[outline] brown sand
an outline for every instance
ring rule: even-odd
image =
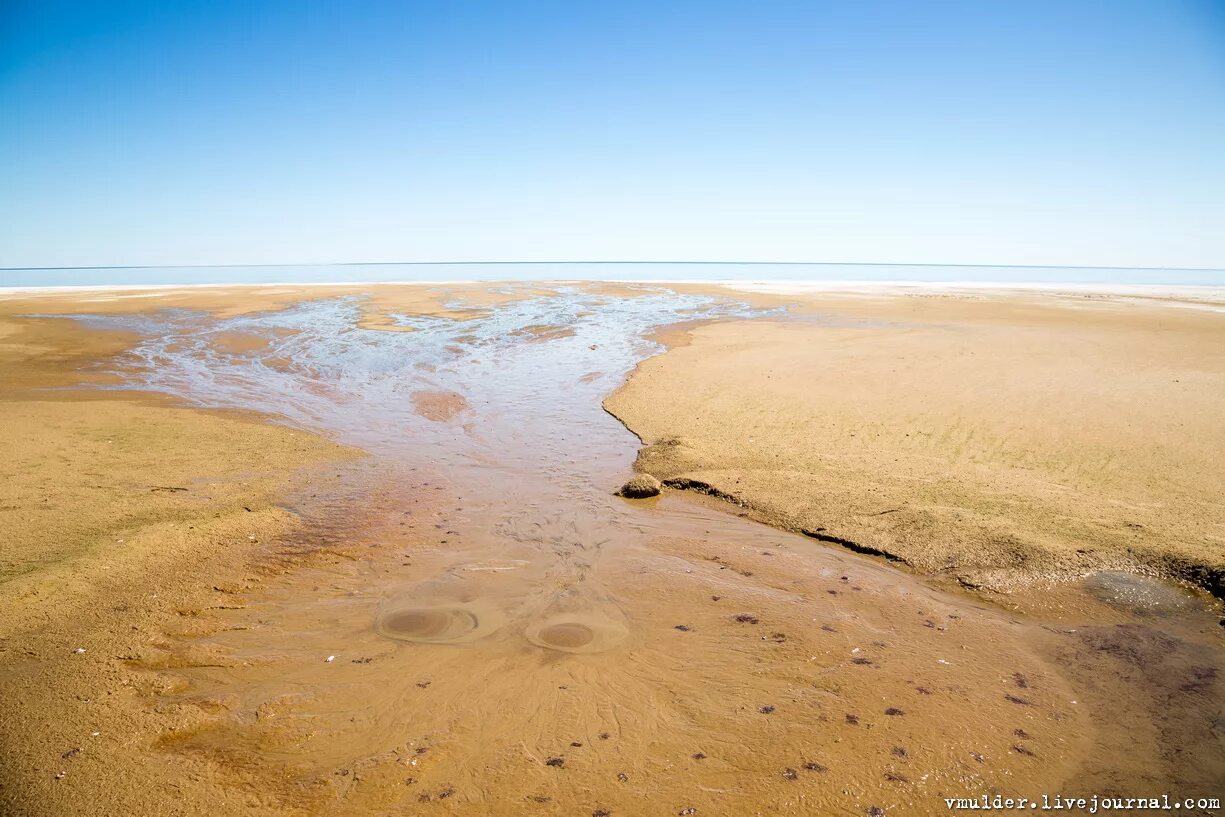
[[[1225,592],[1225,423],[1225,311],[1177,308],[1160,301],[1038,293],[932,293],[755,296],[760,303],[792,303],[804,319],[741,321],[702,326],[669,338],[673,350],[646,362],[605,405],[645,441],[636,467],[674,485],[729,498],[768,523],[903,562],[924,573],[953,577],[968,585],[1005,590],[1037,579],[1076,576],[1101,567],[1146,570],[1196,583],[1219,595]]]
[[[539,341],[547,341],[553,339],[573,336],[575,333],[573,328],[563,326],[541,325],[532,325],[516,331],[521,335]]]
[[[0,813],[18,815],[712,814],[943,814],[942,795],[1061,792],[1204,794],[1219,790],[1225,752],[1219,741],[1223,667],[1216,624],[1179,595],[1141,616],[1103,588],[1102,599],[1072,594],[1058,617],[1078,626],[1021,618],[927,585],[889,566],[743,520],[712,499],[675,495],[624,505],[624,515],[580,525],[562,508],[529,508],[523,530],[504,520],[500,539],[454,532],[520,491],[513,468],[490,468],[457,492],[424,450],[409,479],[385,488],[353,452],[249,415],[180,409],[154,398],[29,390],[72,383],[74,371],[122,350],[129,340],[55,320],[13,319],[13,312],[100,311],[122,301],[52,303],[24,300],[0,321],[6,457],[3,510],[31,532],[6,566],[0,712]],[[215,312],[284,306],[288,294],[167,294],[162,301]],[[621,398],[678,355],[696,353],[716,326],[695,330],[695,343],[645,364]],[[719,391],[697,377],[686,383],[708,397],[688,422],[719,405]],[[756,439],[768,411],[738,415]],[[576,440],[585,456],[610,450],[605,440]],[[755,343],[749,334],[719,354],[742,354]],[[500,417],[481,414],[473,424],[487,434]],[[614,468],[604,476],[610,492],[625,475]]]
[[[5,426],[0,438],[0,528],[5,533],[0,565],[0,684],[5,702],[0,715],[0,814],[168,814],[160,784],[174,777],[197,777],[190,764],[134,750],[174,723],[146,702],[167,684],[166,679],[131,673],[124,664],[164,638],[167,622],[190,622],[199,611],[233,602],[233,593],[256,582],[245,567],[263,547],[297,528],[296,516],[276,504],[303,467],[352,459],[358,453],[288,428],[266,425],[252,415],[182,409],[155,395],[60,390],[83,381],[105,381],[77,370],[125,348],[130,339],[121,334],[88,332],[70,321],[17,319],[7,308],[0,318],[0,408]],[[206,778],[198,781],[199,791],[221,803],[236,802],[233,793],[218,789]]]
[[[450,421],[468,408],[467,400],[462,395],[455,392],[442,390],[423,390],[412,393],[411,397],[414,407],[418,414],[428,419],[440,422]]]
[[[519,300],[550,295],[557,291],[549,285],[509,282],[497,284],[349,284],[164,287],[135,288],[119,290],[16,290],[0,293],[0,313],[9,316],[29,314],[131,314],[173,308],[204,311],[220,318],[280,309],[304,301],[326,298],[357,297],[362,308],[362,322],[374,328],[392,330],[399,329],[389,317],[392,313],[462,320],[486,315],[493,308]]]

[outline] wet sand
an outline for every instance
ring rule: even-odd
[[[947,814],[941,797],[990,793],[1217,794],[1223,778],[1221,648],[1215,601],[1121,572],[1050,591],[1020,591],[1024,616],[980,596],[942,588],[895,566],[743,517],[749,511],[685,491],[637,502],[612,496],[633,467],[639,443],[599,406],[638,361],[659,349],[643,338],[681,320],[716,319],[733,328],[746,308],[664,289],[553,288],[499,287],[486,294],[387,288],[368,301],[345,292],[162,294],[158,300],[199,314],[129,309],[130,300],[72,303],[66,298],[4,303],[4,327],[39,333],[40,354],[6,353],[0,366],[30,372],[5,409],[39,418],[29,385],[85,367],[89,382],[143,388],[84,402],[79,391],[37,398],[50,406],[115,405],[121,433],[143,428],[165,471],[140,474],[140,458],[106,443],[30,452],[36,478],[59,486],[69,473],[106,474],[172,490],[147,491],[166,506],[113,544],[105,520],[84,516],[65,542],[96,538],[97,567],[79,601],[61,586],[7,602],[2,683],[8,701],[0,736],[5,814],[791,814]],[[114,439],[94,411],[70,415],[53,436]],[[111,495],[60,495],[59,517],[116,501]],[[28,312],[95,314],[82,322],[10,317]],[[125,566],[119,581],[94,580],[114,557]],[[5,487],[36,479],[25,469],[4,473]],[[82,570],[81,556],[57,556],[66,573]],[[635,378],[701,343],[648,362]],[[208,536],[177,530],[207,519]],[[114,546],[143,543],[128,559]]]

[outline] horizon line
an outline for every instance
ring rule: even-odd
[[[902,262],[828,261],[752,261],[598,260],[535,261],[530,260],[488,261],[453,261],[392,261],[232,263],[218,264],[167,264],[51,266],[24,266],[0,267],[0,272],[68,270],[171,269],[225,269],[248,268],[303,267],[434,266],[463,266],[486,265],[516,266],[537,265],[641,265],[770,266],[841,266],[864,267],[935,267],[956,268],[1105,270],[1196,272],[1225,272],[1225,267],[1132,266],[1076,264],[1072,265],[1046,264]]]

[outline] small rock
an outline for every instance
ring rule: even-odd
[[[330,663],[334,662],[336,656],[334,655],[329,655],[325,660],[326,663]]]
[[[625,483],[616,494],[628,498],[644,498],[657,496],[663,487],[659,480],[648,474],[638,474]]]
[[[551,757],[545,761],[545,765],[552,767],[557,767],[559,768],[564,766],[565,762],[564,758],[560,757]]]

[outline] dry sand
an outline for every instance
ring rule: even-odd
[[[974,587],[1005,590],[1043,579],[1075,577],[1102,567],[1144,571],[1185,580],[1222,595],[1225,581],[1225,310],[1175,308],[1165,299],[1044,292],[879,289],[873,292],[750,295],[760,304],[789,304],[799,319],[723,322],[670,333],[670,352],[642,363],[628,384],[605,402],[646,443],[635,467],[673,485],[729,498],[768,523],[904,563],[923,573],[949,577]]]
[[[0,813],[7,815],[553,815],[946,814],[940,796],[997,792],[1219,793],[1225,761],[1220,633],[1205,601],[1108,576],[1090,593],[1066,591],[1058,615],[1023,617],[930,586],[895,567],[747,521],[725,503],[677,492],[636,503],[608,496],[627,475],[634,447],[602,430],[562,441],[556,490],[521,479],[538,455],[477,446],[482,439],[549,439],[549,423],[456,391],[422,391],[415,404],[441,448],[407,446],[391,480],[372,457],[252,414],[186,409],[154,395],[63,389],[116,382],[96,371],[135,338],[21,313],[141,311],[172,305],[227,316],[360,289],[271,288],[23,297],[0,302],[0,408],[3,412],[0,522],[9,534],[0,576]],[[732,493],[763,518],[789,528],[834,489],[850,508],[949,530],[968,565],[949,574],[1010,587],[1051,561],[1064,572],[1057,527],[1023,506],[1062,497],[1038,465],[1058,451],[1070,460],[1059,476],[1085,503],[1048,504],[1088,531],[1108,501],[1164,488],[1128,521],[1211,531],[1212,507],[1185,503],[1180,521],[1158,503],[1205,502],[1213,462],[1171,447],[1141,472],[1131,459],[1096,461],[1124,432],[1079,375],[1115,360],[1114,384],[1178,348],[1176,376],[1198,386],[1176,415],[1211,445],[1208,398],[1220,392],[1207,317],[1087,310],[1088,321],[1060,318],[1081,311],[1034,297],[997,303],[857,298],[805,300],[798,322],[734,322],[678,331],[672,351],[648,362],[608,404],[652,445],[639,458],[646,471]],[[476,319],[541,287],[384,288],[367,301],[361,321],[372,328],[399,328],[393,314]],[[990,396],[1012,384],[1005,361],[1035,390],[1061,388],[1071,409],[1098,418],[1083,448],[1058,411]],[[1046,538],[998,571],[997,550],[973,547],[993,513],[1002,529]],[[220,335],[217,350],[233,356],[276,355],[274,335]],[[549,323],[512,340],[534,350],[577,339]],[[902,555],[918,569],[934,545],[900,525],[880,529],[916,547]],[[1051,333],[1086,342],[1080,369],[1049,351]],[[930,383],[962,382],[968,371],[979,401],[956,399]],[[491,459],[466,472],[445,457],[464,445]],[[1143,399],[1129,397],[1147,423],[1173,423]],[[571,493],[572,470],[598,482],[597,493]],[[1021,353],[1026,347],[1056,370],[1046,381]],[[456,347],[460,369],[494,352]],[[641,287],[590,287],[606,298],[640,294]],[[573,385],[600,381],[587,363],[573,368]],[[990,352],[997,364],[974,370],[958,360]],[[1139,331],[1131,350],[1100,340]],[[909,439],[909,418],[923,420],[926,439]],[[881,397],[880,387],[901,382],[905,396]],[[824,469],[848,468],[842,489]],[[803,517],[836,535],[833,519]],[[1191,538],[1174,545],[1200,559]]]

